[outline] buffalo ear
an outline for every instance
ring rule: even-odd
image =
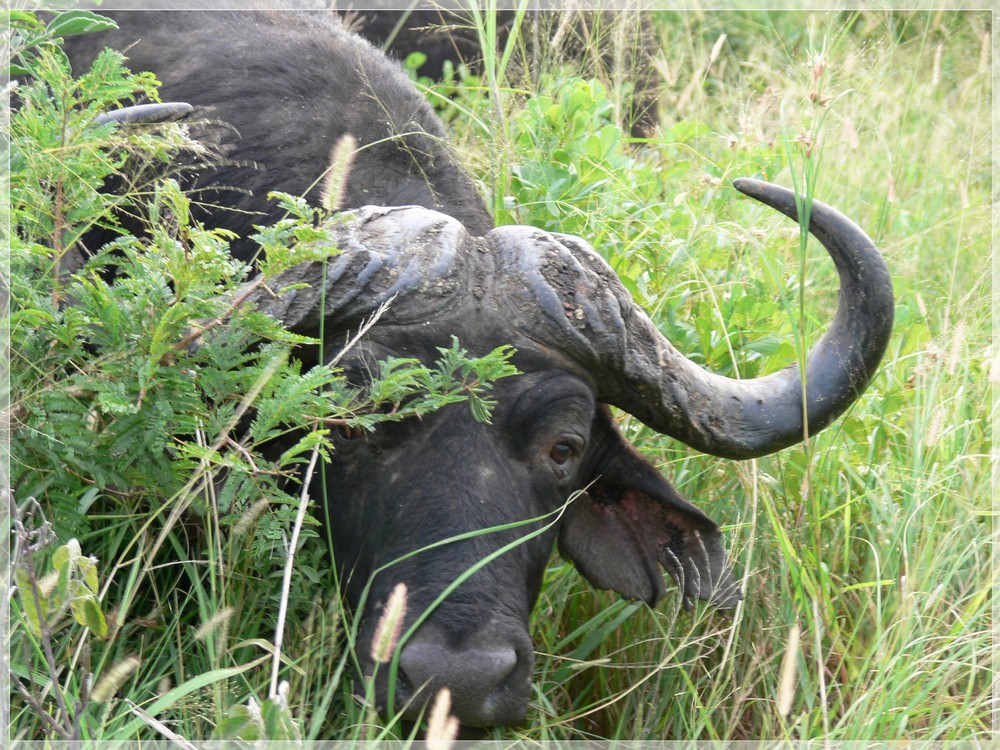
[[[694,598],[705,599],[721,609],[733,608],[743,598],[727,561],[718,526],[700,510],[683,498],[648,461],[639,455],[621,436],[605,409],[600,409],[595,420],[594,433],[601,455],[585,493],[569,504],[561,526],[559,544],[561,553],[572,560],[582,575],[598,588],[615,590],[629,599],[639,599],[653,605],[664,595],[664,585],[660,565],[670,573],[682,590],[684,606],[691,608]]]

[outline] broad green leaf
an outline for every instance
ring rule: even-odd
[[[239,740],[247,742],[256,742],[264,738],[258,710],[257,715],[246,706],[238,705],[229,709],[228,716],[219,722],[213,731],[211,737],[217,740]]]
[[[99,582],[96,561],[92,558],[81,558],[80,563],[80,568],[84,583],[91,593],[98,594]]]
[[[93,12],[84,10],[74,10],[61,13],[48,24],[47,31],[54,36],[70,36],[93,32],[110,30],[118,28],[117,24],[110,19],[99,15]]]
[[[0,13],[0,17],[6,25],[27,27],[41,29],[42,25],[35,15],[35,14],[27,11],[17,10],[10,10]]]
[[[102,638],[108,635],[107,622],[101,610],[96,595],[85,595],[74,600],[70,605],[75,618],[80,624],[90,628],[95,635]]]
[[[82,554],[78,540],[74,538],[69,540],[63,545],[56,549],[53,555],[52,562],[53,566],[57,569],[61,569],[69,564],[73,564],[77,558]]]
[[[57,579],[55,609],[61,607],[66,600],[71,597],[70,587],[73,579],[71,573],[71,566],[67,563],[57,568],[58,575]]]
[[[291,709],[277,700],[269,699],[263,702],[261,710],[266,738],[273,741],[296,741],[301,740],[301,733],[291,713]]]
[[[38,601],[37,605],[31,581],[26,571],[17,567],[14,572],[14,578],[18,588],[19,596],[22,602],[25,622],[31,632],[36,636],[41,636],[41,624],[39,616],[39,605],[41,609],[41,620],[47,620],[49,609],[49,602],[42,592],[38,590]]]

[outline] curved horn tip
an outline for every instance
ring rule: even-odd
[[[738,190],[746,194],[753,190],[753,187],[761,183],[762,181],[751,178],[743,177],[738,177],[733,180],[732,185]]]
[[[750,196],[754,196],[768,192],[770,190],[776,190],[784,192],[791,192],[786,188],[764,180],[746,177],[738,177],[733,180],[732,185],[741,192]]]
[[[777,204],[795,206],[795,194],[791,189],[765,181],[751,178],[741,177],[733,180],[733,187],[742,193],[760,202],[787,213],[784,208],[779,208]]]

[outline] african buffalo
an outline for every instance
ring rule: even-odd
[[[654,605],[665,591],[661,565],[676,579],[685,603],[701,597],[725,609],[740,599],[716,524],[681,496],[620,434],[608,410],[611,404],[706,454],[742,459],[774,452],[824,428],[858,398],[875,372],[890,334],[893,305],[891,282],[880,254],[861,229],[830,207],[813,202],[810,229],[827,248],[841,275],[840,301],[831,327],[808,355],[806,406],[798,367],[744,382],[710,374],[678,353],[632,300],[607,264],[583,239],[517,226],[495,227],[483,202],[448,150],[441,124],[396,65],[327,15],[273,12],[132,12],[113,14],[121,30],[75,40],[67,48],[76,67],[86,64],[103,44],[126,50],[134,69],[152,69],[163,82],[163,98],[194,105],[197,114],[230,123],[239,134],[223,166],[196,176],[196,187],[214,186],[220,206],[202,214],[205,222],[244,234],[279,211],[265,197],[270,189],[313,196],[333,145],[347,132],[359,140],[345,207],[356,210],[335,229],[341,254],[326,267],[303,264],[269,286],[304,280],[311,286],[279,297],[257,294],[257,303],[297,332],[316,333],[323,315],[329,353],[376,308],[391,300],[388,311],[341,363],[350,379],[362,387],[377,361],[393,355],[433,362],[454,335],[476,355],[512,343],[521,375],[497,381],[492,425],[475,422],[466,406],[452,405],[424,418],[382,426],[370,435],[344,429],[336,438],[336,455],[325,469],[330,533],[348,600],[357,607],[361,588],[377,568],[418,548],[465,533],[545,516],[558,523],[494,559],[453,592],[401,648],[395,702],[413,716],[440,685],[452,688],[454,713],[468,726],[522,722],[527,712],[534,657],[527,622],[554,542],[592,584]],[[535,523],[433,547],[377,575],[363,612],[362,644],[371,638],[388,593],[399,580],[409,585],[407,626],[471,565],[544,525]],[[794,218],[797,204],[789,191],[756,181],[737,181],[737,188]],[[386,669],[379,669],[376,688],[383,708],[389,693]],[[254,247],[244,238],[233,251],[248,258]],[[358,656],[363,671],[375,671],[366,649]]]

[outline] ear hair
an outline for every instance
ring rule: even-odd
[[[559,544],[561,553],[573,560],[579,570],[595,587],[616,590],[627,598],[643,600],[652,605],[662,597],[664,588],[661,564],[681,587],[685,607],[692,606],[694,598],[706,599],[722,609],[733,607],[742,597],[727,561],[718,526],[700,510],[687,501],[643,458],[622,438],[604,410],[599,410],[593,435],[601,442],[601,458],[594,470],[595,477],[585,493],[570,506],[561,526]]]

